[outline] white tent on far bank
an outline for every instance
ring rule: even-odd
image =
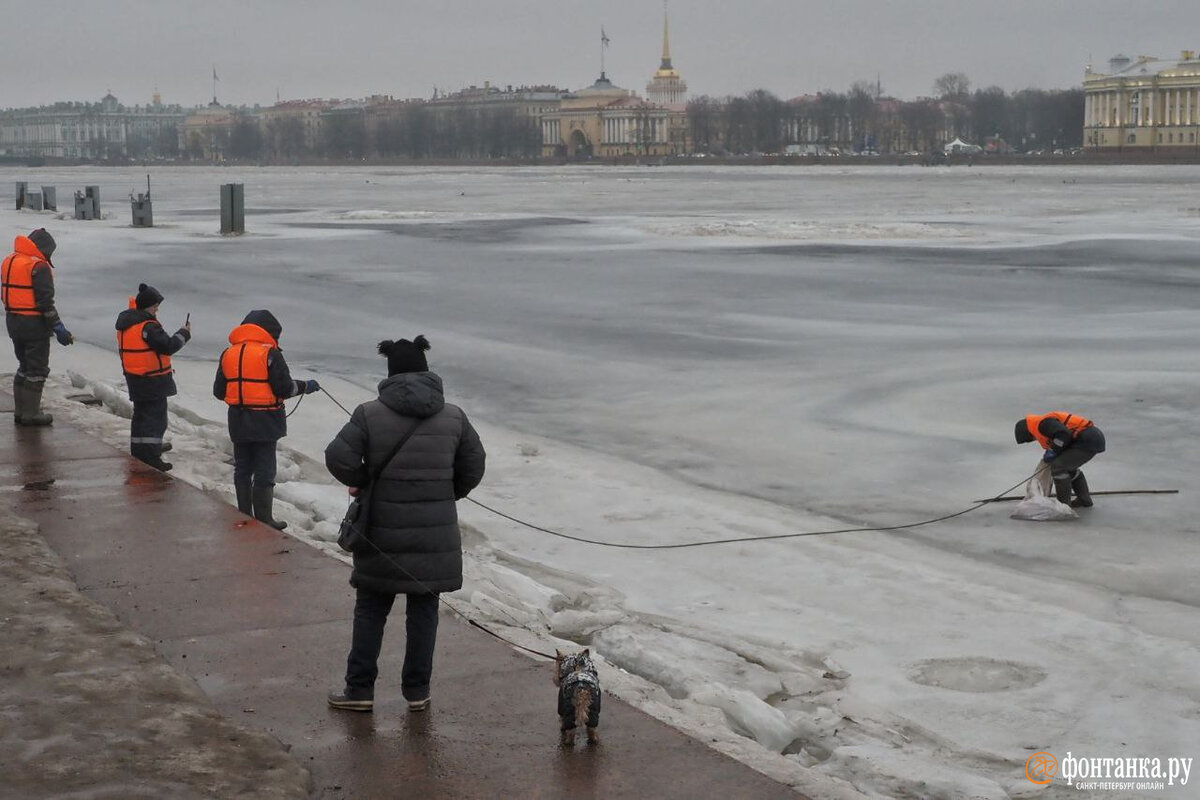
[[[944,145],[943,150],[945,154],[976,154],[982,152],[983,148],[978,145],[968,143],[956,137],[954,140]]]

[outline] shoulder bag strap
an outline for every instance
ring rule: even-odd
[[[420,425],[423,420],[418,419],[401,438],[396,445],[377,470],[370,477],[370,481],[369,485],[373,485]]]

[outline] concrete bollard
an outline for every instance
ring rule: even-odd
[[[43,211],[43,201],[41,192],[37,191],[27,191],[25,197],[25,207],[34,211]]]
[[[244,184],[223,184],[221,188],[221,234],[241,234],[245,233],[244,210]]]
[[[77,220],[91,220],[95,219],[95,213],[92,198],[85,195],[84,191],[80,190],[76,190],[74,194],[74,218]]]
[[[45,210],[52,211],[57,211],[56,192],[56,187],[50,186],[42,186],[43,206]]]
[[[152,203],[148,194],[137,193],[136,200],[131,193],[132,227],[153,227]]]
[[[75,220],[86,220],[101,219],[99,196],[99,186],[92,186],[86,186],[84,190],[75,192]]]
[[[24,209],[27,190],[27,182],[17,182],[15,184],[16,193],[15,194],[15,210],[19,210]]]
[[[150,183],[150,177],[147,173],[147,190],[145,194],[137,193],[136,200],[132,191],[130,195],[133,227],[153,227],[153,220]]]
[[[92,201],[92,210],[96,219],[102,219],[99,187],[95,185],[85,186],[85,196],[90,197]]]

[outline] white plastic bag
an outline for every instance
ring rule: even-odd
[[[1051,483],[1050,466],[1047,462],[1039,461],[1039,468],[1025,485],[1025,499],[1020,502],[1010,517],[1016,519],[1034,521],[1066,521],[1078,519],[1078,514],[1069,506],[1059,502],[1056,498],[1048,496],[1049,488]]]

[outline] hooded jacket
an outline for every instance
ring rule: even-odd
[[[60,319],[54,303],[55,292],[52,266],[47,257],[28,236],[20,235],[15,238],[13,253],[4,260],[2,267],[3,290],[7,330],[12,339],[49,338]],[[29,269],[29,282],[25,282],[25,269]],[[32,311],[28,306],[32,296]]]
[[[336,479],[349,486],[363,487],[413,424],[419,426],[387,466],[372,490],[367,537],[371,542],[353,556],[352,586],[382,593],[418,593],[454,591],[462,587],[462,558],[456,504],[482,481],[486,455],[476,431],[461,408],[445,402],[440,376],[428,371],[393,375],[379,384],[379,399],[357,406],[351,418],[325,450],[326,465]]]
[[[138,325],[142,325],[140,338],[143,347],[164,357],[165,366],[169,368],[169,357],[180,350],[190,340],[190,333],[182,327],[172,335],[167,334],[154,315],[143,309],[127,308],[119,314],[115,326],[118,333],[118,346],[120,350],[124,338],[127,349],[135,344],[121,335]],[[172,371],[156,375],[141,375],[128,372],[124,356],[122,361],[125,378],[131,402],[140,402],[161,399],[175,395],[177,390]]]
[[[213,393],[218,400],[226,401],[230,380],[238,376],[226,374],[224,365],[226,353],[233,347],[248,343],[262,344],[267,347],[266,362],[268,383],[276,398],[282,400],[303,393],[305,384],[291,378],[289,368],[277,344],[282,332],[281,325],[268,310],[256,310],[250,312],[239,326],[232,331],[229,338],[231,345],[220,357],[214,382]],[[235,442],[255,442],[276,441],[287,434],[286,413],[282,406],[275,408],[258,408],[231,404],[227,415],[230,438]]]

